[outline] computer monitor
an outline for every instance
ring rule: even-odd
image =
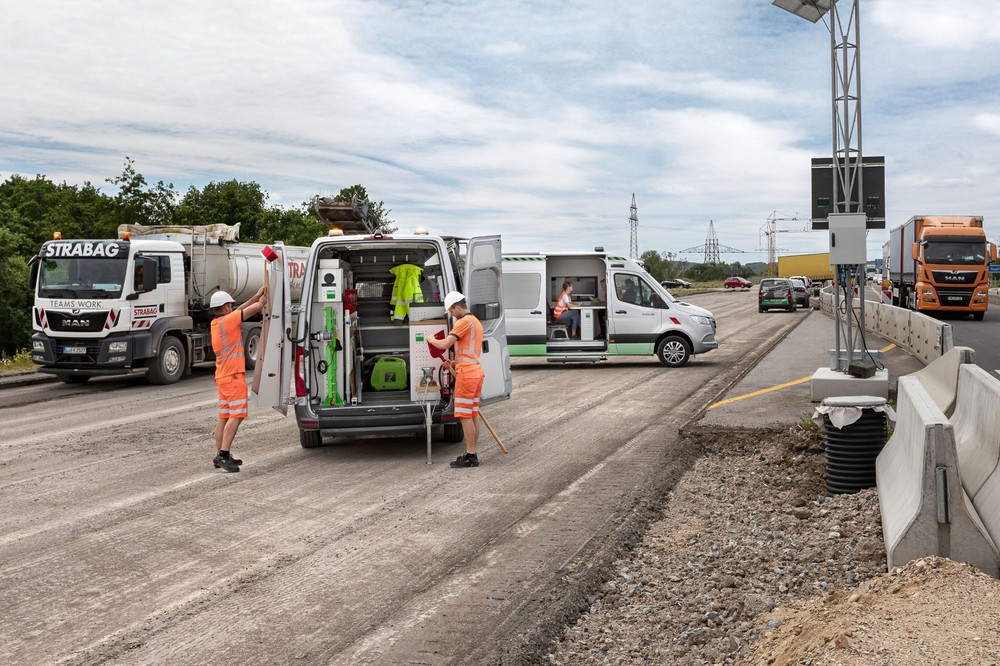
[[[567,281],[573,283],[573,300],[582,300],[593,299],[599,296],[598,291],[598,278],[594,276],[566,276],[564,277],[550,277],[550,284],[551,298],[553,302],[558,298],[562,291],[562,284]]]

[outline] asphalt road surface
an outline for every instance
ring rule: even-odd
[[[660,500],[700,453],[679,443],[678,430],[754,364],[805,312],[758,315],[753,291],[704,293],[689,299],[716,314],[721,348],[672,371],[651,358],[586,366],[561,366],[515,359],[513,399],[484,410],[511,453],[503,456],[483,429],[479,469],[450,469],[446,463],[463,450],[461,444],[435,444],[433,465],[427,465],[424,437],[333,441],[317,451],[300,449],[293,418],[253,408],[233,451],[246,461],[240,474],[226,474],[212,467],[216,395],[208,367],[170,387],[149,386],[140,379],[101,379],[81,387],[51,383],[0,390],[0,664],[87,663],[305,663],[374,664],[537,663],[553,638],[587,606],[586,594],[600,584],[613,560],[641,533]]]

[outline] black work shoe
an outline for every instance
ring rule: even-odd
[[[213,459],[213,463],[216,468],[219,468],[220,466],[219,460],[222,459],[218,455]],[[230,460],[238,466],[243,464],[243,460],[230,457]]]
[[[216,468],[220,468],[227,472],[239,472],[240,468],[236,461],[231,458],[223,458],[217,455],[213,460],[213,463]]]
[[[453,468],[478,467],[479,463],[477,454],[466,453],[465,455],[459,456],[449,464]]]

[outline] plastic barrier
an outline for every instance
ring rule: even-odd
[[[972,564],[994,577],[1000,576],[1000,553],[963,486],[960,478],[955,429],[933,398],[915,376],[903,376],[898,379],[896,429],[876,460],[876,474],[888,568],[904,565],[914,559],[934,555]]]

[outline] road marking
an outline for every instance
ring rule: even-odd
[[[711,410],[717,407],[765,394],[786,388],[798,385],[811,380],[812,376],[808,376],[799,379],[756,391],[750,393],[732,397],[709,405],[705,410]],[[878,351],[881,353],[885,353],[896,347],[896,343],[891,343]],[[996,371],[1000,374],[1000,370]]]

